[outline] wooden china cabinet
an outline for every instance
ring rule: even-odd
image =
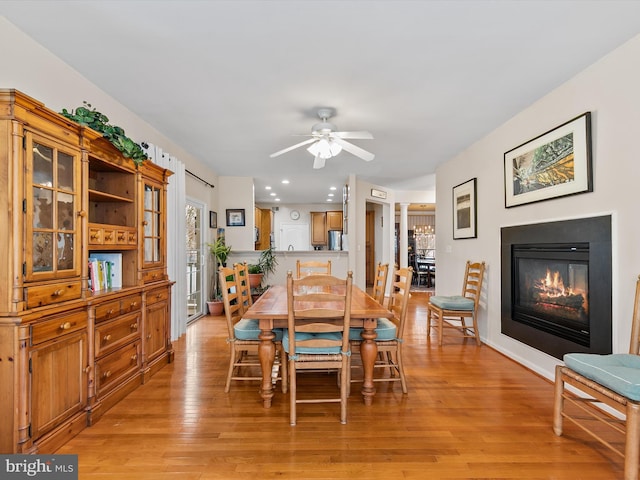
[[[126,158],[96,131],[72,122],[16,90],[0,89],[0,203],[5,207],[0,214],[0,254],[6,263],[0,271],[0,386],[0,453],[51,453],[90,424],[173,358],[170,330],[171,283],[166,272],[166,246],[165,237],[166,185],[171,172],[147,161],[140,166]],[[111,263],[113,284],[90,287],[91,272],[89,265],[92,258]]]

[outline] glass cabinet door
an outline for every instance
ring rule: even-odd
[[[25,243],[25,280],[32,280],[75,276],[80,275],[80,249],[78,243],[80,227],[80,218],[76,213],[79,209],[79,177],[80,153],[63,147],[50,140],[44,139],[27,132],[26,137],[25,164],[26,168],[25,205],[24,209],[26,230]]]
[[[163,262],[161,239],[163,215],[162,209],[163,201],[163,190],[161,186],[145,182],[143,194],[144,200],[143,223],[143,250],[144,254],[143,257],[144,267],[162,266]]]

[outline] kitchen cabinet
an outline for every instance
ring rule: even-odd
[[[342,231],[343,227],[343,216],[342,211],[326,211],[327,221],[327,230],[338,230]]]
[[[311,220],[311,242],[312,246],[325,246],[327,243],[327,225],[326,212],[310,212]]]

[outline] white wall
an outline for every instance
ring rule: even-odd
[[[218,195],[219,200],[218,223],[218,227],[225,228],[225,242],[227,246],[232,246],[233,250],[254,250],[255,246],[254,237],[255,218],[254,201],[254,186],[252,177],[239,177],[225,176],[219,178]],[[245,226],[232,226],[230,227],[226,225],[226,209],[244,209],[245,213]]]
[[[500,261],[500,228],[505,226],[613,214],[613,352],[628,352],[635,282],[640,272],[640,250],[637,245],[640,234],[640,226],[636,193],[640,184],[640,156],[635,142],[640,132],[640,36],[637,36],[519,114],[437,170],[437,232],[438,270],[437,293],[458,293],[461,287],[464,262],[468,259],[486,261],[488,267],[480,317],[481,338],[492,346],[547,377],[553,378],[553,367],[559,360],[501,334]],[[594,192],[505,209],[503,179],[503,153],[581,114],[586,111],[592,111],[592,132]],[[453,240],[451,190],[454,186],[477,176],[478,222],[478,239]]]

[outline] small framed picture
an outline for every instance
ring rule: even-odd
[[[214,211],[209,211],[209,218],[210,228],[217,228],[217,213]]]
[[[477,211],[476,188],[477,179],[474,178],[454,187],[453,188],[453,239],[458,239],[477,238],[476,228],[477,226],[477,220],[476,215]]]
[[[226,209],[226,222],[228,227],[235,226],[245,226],[245,209]]]

